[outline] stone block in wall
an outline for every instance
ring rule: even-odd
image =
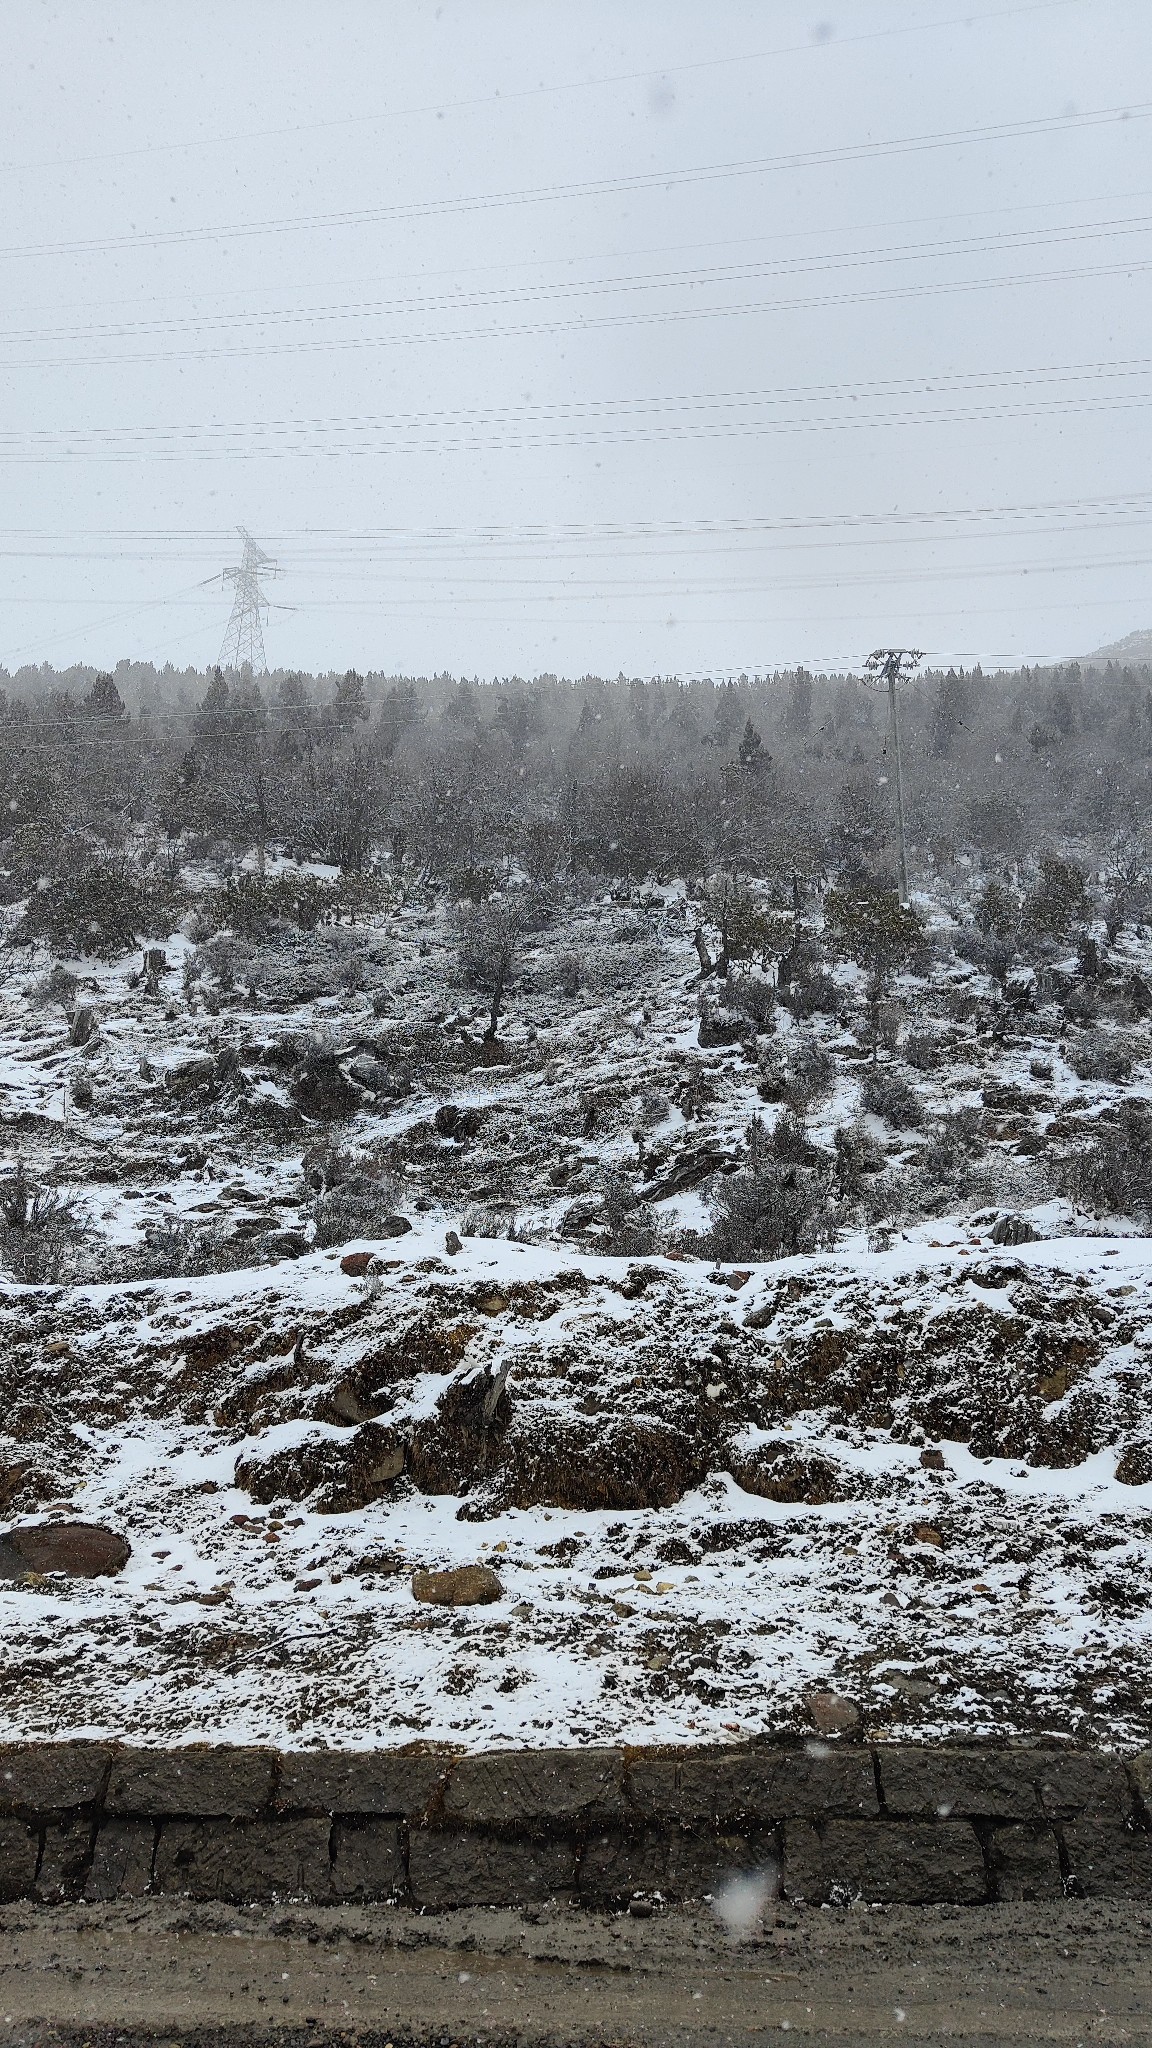
[[[380,1753],[351,1753],[321,1752],[284,1754],[281,1759],[277,1797],[279,1806],[332,1814],[395,1815],[413,1820],[425,1815],[451,1762],[445,1757]]]
[[[590,1838],[580,1862],[580,1890],[582,1898],[595,1902],[624,1900],[636,1893],[658,1892],[670,1899],[699,1899],[715,1892],[731,1877],[754,1870],[762,1873],[768,1895],[775,1896],[779,1886],[779,1854],[775,1835],[719,1835],[713,1832],[688,1833],[675,1828],[668,1830],[649,1829],[637,1836],[613,1830]]]
[[[0,1820],[0,1902],[26,1896],[31,1892],[35,1878],[40,1848],[39,1833],[19,1819]]]
[[[275,1760],[273,1751],[255,1748],[202,1745],[168,1751],[124,1748],[115,1753],[104,1804],[109,1813],[158,1817],[209,1817],[242,1818],[256,1815],[268,1807],[273,1791]]]
[[[113,1752],[111,1745],[80,1741],[53,1743],[11,1743],[0,1745],[0,1814],[21,1810],[41,1814],[97,1804],[103,1792]]]
[[[370,1820],[356,1828],[337,1825],[334,1833],[331,1884],[333,1898],[344,1901],[363,1901],[394,1898],[407,1890],[407,1877],[399,1830],[394,1822]]]
[[[1052,1827],[1016,1823],[994,1829],[991,1837],[990,1858],[996,1899],[1005,1902],[1029,1903],[1060,1899],[1065,1894],[1057,1838]]]
[[[323,1899],[330,1897],[330,1826],[327,1820],[240,1821],[204,1821],[171,1821],[162,1826],[156,1856],[156,1889],[168,1893],[186,1893],[201,1899],[225,1899],[242,1902],[279,1897]]]
[[[1125,1821],[1132,1816],[1134,1804],[1128,1776],[1120,1760],[1112,1756],[1070,1752],[1049,1752],[1038,1755],[1037,1782],[1043,1811],[1051,1819],[1110,1818]]]
[[[444,1813],[466,1826],[497,1827],[508,1829],[566,1826],[576,1827],[623,1816],[623,1751],[587,1749],[497,1753],[462,1759],[454,1764],[444,1792]]]
[[[466,1831],[415,1829],[409,1838],[409,1882],[414,1903],[419,1907],[490,1906],[526,1904],[574,1894],[576,1884],[576,1861],[574,1844],[561,1842],[506,1841]]]
[[[1065,1824],[1062,1830],[1071,1888],[1084,1896],[1152,1900],[1152,1837],[1145,1830],[1128,1828],[1118,1821],[1091,1819]]]
[[[91,1819],[69,1815],[59,1820],[49,1820],[45,1828],[34,1896],[43,1901],[58,1901],[75,1897],[80,1890],[91,1852],[94,1829]]]
[[[885,1811],[893,1815],[931,1819],[975,1817],[1022,1821],[1041,1817],[1035,1752],[976,1748],[934,1749],[909,1745],[879,1746],[875,1750]]]
[[[681,1758],[644,1758],[631,1763],[627,1781],[630,1800],[637,1813],[659,1819],[673,1819],[687,1826],[748,1822],[770,1823],[783,1818],[811,1815],[866,1816],[879,1813],[872,1753],[857,1745],[812,1743],[796,1749],[764,1749],[705,1757],[689,1754]]]
[[[153,1863],[156,1829],[152,1821],[108,1819],[98,1829],[84,1886],[84,1899],[95,1902],[145,1896],[152,1888]]]
[[[820,1824],[791,1820],[785,1827],[784,1890],[788,1897],[818,1904],[834,1897],[888,1903],[977,1903],[986,1897],[987,1884],[983,1856],[974,1828],[964,1820],[932,1824],[892,1821],[869,1823],[833,1820]]]

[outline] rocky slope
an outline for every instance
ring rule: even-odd
[[[128,1539],[130,1559],[88,1578],[0,1563],[0,1724],[7,1733],[81,1728],[141,1737],[215,1734],[296,1743],[654,1740],[816,1728],[1056,1733],[1145,1742],[1152,1584],[1152,1384],[1147,1373],[1152,1256],[1145,1241],[1075,1240],[999,1249],[954,1229],[880,1253],[849,1251],[733,1270],[683,1258],[617,1259],[473,1237],[451,1254],[431,1222],[397,1238],[247,1272],[123,1287],[9,1288],[0,1302],[0,1487],[10,1530],[91,1522]],[[495,1569],[499,1598],[465,1608],[413,1598],[412,1574],[478,1563]]]

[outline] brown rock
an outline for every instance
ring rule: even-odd
[[[501,1598],[503,1589],[497,1574],[489,1566],[473,1565],[437,1572],[422,1570],[413,1574],[412,1591],[416,1601],[448,1606],[466,1606],[491,1603]]]
[[[10,1529],[0,1540],[0,1578],[21,1577],[30,1572],[36,1574],[61,1573],[86,1579],[120,1573],[131,1554],[131,1547],[123,1536],[99,1525],[76,1522],[25,1525]]]
[[[347,1253],[341,1258],[340,1267],[344,1274],[354,1277],[361,1277],[366,1273],[374,1254],[368,1249]]]
[[[805,1706],[820,1734],[828,1736],[848,1734],[857,1731],[861,1724],[860,1708],[851,1700],[833,1692],[815,1692],[805,1695]]]

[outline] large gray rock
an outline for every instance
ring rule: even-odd
[[[1110,1818],[1126,1821],[1132,1816],[1134,1804],[1130,1783],[1121,1761],[1113,1756],[1068,1752],[1041,1754],[1036,1775],[1041,1803],[1045,1814],[1054,1819],[1087,1817]]]
[[[0,1579],[57,1573],[86,1579],[119,1574],[131,1555],[131,1547],[123,1535],[99,1525],[80,1522],[55,1522],[17,1525],[0,1536]]]
[[[362,1901],[395,1898],[407,1889],[407,1878],[399,1830],[394,1822],[370,1821],[356,1828],[338,1827],[335,1832],[331,1882],[333,1897],[345,1901]]]
[[[91,1863],[84,1885],[84,1898],[96,1902],[145,1896],[151,1889],[156,1831],[153,1822],[113,1819],[104,1822],[97,1831]]]
[[[277,1799],[279,1806],[328,1814],[387,1815],[415,1819],[426,1814],[450,1762],[443,1757],[390,1755],[386,1752],[346,1753],[292,1754],[282,1757]]]
[[[45,1829],[35,1887],[35,1895],[40,1901],[55,1902],[75,1897],[80,1888],[89,1859],[92,1840],[92,1821],[80,1816],[71,1815],[51,1822]]]
[[[21,1820],[0,1820],[0,1901],[11,1900],[29,1895],[35,1879],[39,1852],[39,1836]]]
[[[666,1898],[695,1899],[714,1893],[732,1876],[758,1870],[762,1875],[768,1895],[775,1895],[779,1888],[779,1853],[775,1836],[680,1832],[649,1830],[639,1837],[613,1831],[590,1840],[581,1861],[580,1884],[582,1898],[605,1904],[625,1900],[635,1893],[658,1891]]]
[[[1115,1821],[1094,1819],[1072,1822],[1062,1829],[1071,1888],[1084,1896],[1152,1900],[1152,1837],[1142,1830],[1128,1828]]]
[[[1028,1903],[1059,1899],[1063,1896],[1064,1888],[1057,1838],[1052,1828],[1014,1824],[994,1830],[991,1839],[991,1860],[996,1897],[999,1901]]]
[[[982,1749],[933,1749],[913,1745],[878,1746],[876,1753],[885,1810],[894,1815],[925,1818],[980,1817],[1014,1820],[1039,1819],[1042,1811],[1036,1783],[1042,1766],[1035,1752]]]
[[[97,1803],[103,1790],[113,1755],[112,1746],[80,1741],[53,1743],[13,1743],[0,1745],[0,1814],[21,1811],[42,1815]]]

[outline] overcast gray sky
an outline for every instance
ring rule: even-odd
[[[217,572],[237,555],[239,521],[279,563],[265,635],[271,665],[480,673],[722,673],[794,663],[844,666],[889,639],[972,660],[1084,651],[1152,621],[1147,410],[1152,384],[1152,10],[1145,0],[812,0],[225,0],[7,0],[0,102],[3,171],[0,661],[215,660],[230,606]]]

